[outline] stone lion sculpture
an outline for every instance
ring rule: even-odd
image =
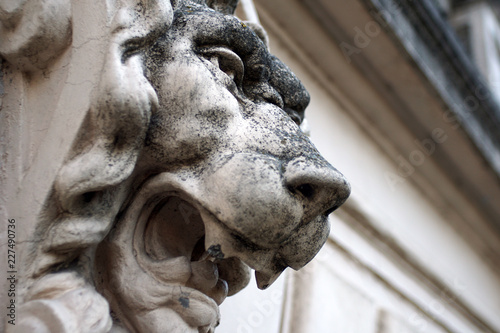
[[[258,287],[265,290],[288,267],[298,270],[312,259],[327,239],[329,232],[327,217],[347,199],[350,189],[344,177],[323,158],[300,128],[310,97],[294,74],[268,50],[265,32],[257,25],[244,22],[233,16],[237,1],[180,1],[141,3],[117,13],[106,66],[97,94],[70,155],[61,169],[38,225],[31,248],[31,260],[26,265],[22,305],[19,309],[19,323],[7,332],[213,332],[220,319],[218,304],[248,285],[250,269],[254,269]],[[152,14],[165,19],[155,22]]]

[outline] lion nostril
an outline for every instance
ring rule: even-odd
[[[310,199],[314,196],[315,192],[315,190],[313,186],[309,184],[302,184],[296,187],[295,186],[295,191],[299,193],[305,197],[306,199]]]
[[[286,164],[284,175],[284,181],[289,192],[298,198],[304,209],[305,218],[310,218],[321,215],[326,216],[338,208],[348,198],[351,188],[341,173],[326,163],[322,165],[318,163],[314,163],[304,158],[298,158]]]

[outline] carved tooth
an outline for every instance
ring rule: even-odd
[[[209,257],[213,257],[216,259],[228,258],[229,257],[236,256],[238,253],[232,245],[233,241],[231,237],[222,224],[217,221],[211,214],[201,209],[200,213],[205,227],[206,234],[205,235],[205,248],[207,249],[205,259]]]
[[[220,279],[227,281],[229,289],[228,292],[228,296],[232,296],[247,286],[250,280],[250,268],[238,258],[232,257],[223,260],[217,264]]]
[[[273,263],[277,254],[272,251],[264,249],[252,249],[243,247],[231,236],[220,222],[210,214],[202,210],[200,213],[204,222],[206,231],[205,240],[205,245],[209,250],[220,249],[224,254],[226,258],[236,257],[252,268],[256,270],[256,274],[257,284],[260,289],[265,289],[275,281],[279,276],[284,268],[278,270]]]
[[[228,285],[226,281],[221,279],[220,278],[217,282],[216,286],[210,291],[205,294],[210,297],[219,305],[224,301],[227,296],[228,292]]]
[[[219,306],[227,296],[229,288],[228,287],[228,283],[224,280],[220,279],[217,265],[209,261],[203,261],[191,262],[192,272],[191,277],[186,285],[200,291],[215,301]]]
[[[255,274],[256,279],[258,288],[262,290],[267,289],[271,284],[275,282],[277,278],[281,275],[282,271],[277,272],[269,274],[264,273],[262,272],[256,271]]]

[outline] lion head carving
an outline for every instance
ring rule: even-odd
[[[211,331],[219,321],[217,307],[228,293],[233,294],[247,283],[246,264],[254,269],[259,287],[266,289],[286,267],[301,268],[316,254],[328,235],[327,215],[346,199],[350,189],[343,177],[322,158],[299,128],[309,96],[295,76],[277,59],[270,55],[264,43],[250,27],[233,16],[225,15],[204,6],[189,3],[176,10],[171,28],[148,52],[146,65],[149,79],[158,94],[160,108],[152,116],[146,143],[135,173],[152,175],[140,185],[123,216],[97,252],[104,254],[98,266],[112,277],[103,280],[114,282],[106,287],[113,290],[112,308],[117,307],[120,319],[135,330],[152,332],[173,330],[178,323],[163,320],[166,313],[175,312],[189,328],[202,332]],[[125,259],[128,264],[110,265]]]
[[[98,292],[109,302],[115,326],[131,332],[213,332],[219,321],[218,305],[228,296],[237,292],[248,284],[250,268],[254,270],[259,288],[266,289],[288,267],[298,270],[312,259],[324,243],[329,233],[328,215],[348,199],[350,188],[344,177],[323,158],[300,128],[309,99],[308,93],[293,73],[268,50],[260,27],[242,22],[232,14],[236,1],[179,1],[173,8],[168,28],[145,37],[146,42],[123,53],[129,56],[139,53],[141,79],[139,87],[147,87],[146,103],[132,102],[124,105],[147,105],[148,113],[139,118],[142,125],[128,128],[138,132],[138,140],[110,139],[106,163],[113,166],[113,155],[134,147],[133,158],[126,156],[126,176],[103,176],[99,186],[67,185],[74,164],[81,162],[91,149],[82,149],[68,163],[72,168],[62,170],[52,198],[65,208],[65,219],[46,228],[48,234],[61,235],[68,220],[78,228],[84,219],[92,220],[80,229],[93,234],[80,243],[69,236],[51,243],[43,243],[38,247],[51,256],[43,260],[34,276],[56,275],[63,270],[61,263],[73,262],[85,254],[86,263],[70,265],[89,286],[95,285]],[[96,232],[88,225],[102,222]],[[101,217],[92,219],[92,210]]]

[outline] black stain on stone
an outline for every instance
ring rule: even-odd
[[[182,307],[186,308],[189,308],[190,301],[189,298],[185,297],[180,297],[178,300],[182,306]]]
[[[222,260],[224,258],[224,254],[221,250],[221,245],[219,244],[215,245],[213,245],[208,248],[207,252],[214,258],[218,260]]]

